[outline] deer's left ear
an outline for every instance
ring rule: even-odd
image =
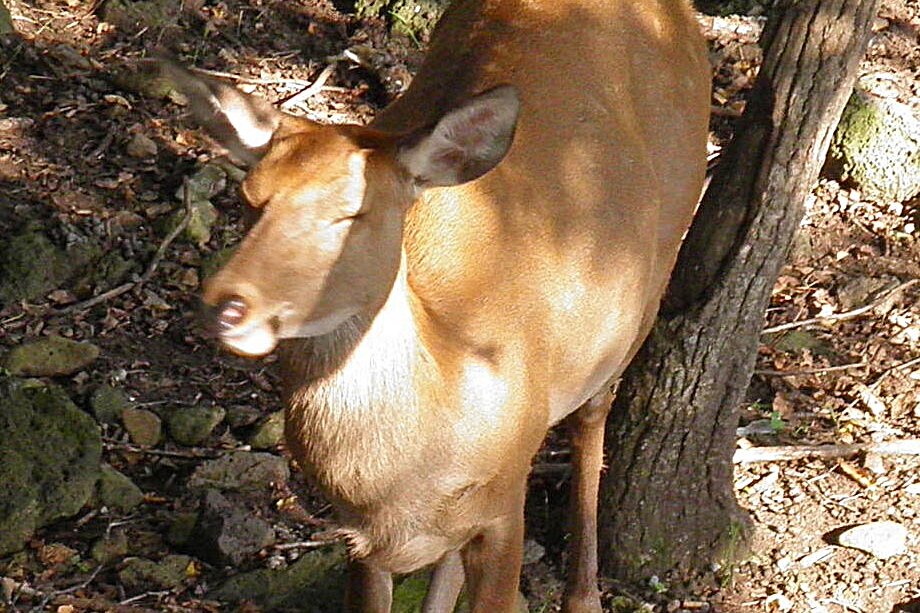
[[[445,114],[433,128],[421,134],[417,133],[399,148],[398,161],[414,178],[417,185],[421,187],[448,186],[468,182],[481,176],[493,168],[505,157],[513,140],[520,104],[515,87],[504,85],[487,91],[472,98],[461,106]]]
[[[251,165],[262,157],[273,134],[280,124],[283,113],[275,108],[266,100],[244,93],[232,86],[206,76],[195,74],[170,59],[160,59],[158,63],[162,71],[176,89],[188,98],[190,107],[197,121],[222,145],[243,161]]]

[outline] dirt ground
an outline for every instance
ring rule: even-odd
[[[332,0],[162,0],[163,14],[137,16],[130,2],[63,0],[7,0],[17,34],[0,42],[0,234],[9,235],[28,223],[40,223],[65,243],[89,237],[132,262],[128,278],[141,276],[166,235],[169,217],[183,208],[173,193],[213,151],[174,102],[149,95],[129,67],[158,47],[168,47],[195,66],[226,74],[241,87],[277,101],[288,100],[324,74],[325,86],[290,110],[323,122],[365,121],[407,86],[420,61],[424,42],[387,36],[384,22],[345,15]],[[137,406],[217,404],[243,419],[217,427],[205,445],[187,448],[168,441],[152,449],[137,448],[119,425],[104,426],[105,460],[130,476],[146,492],[145,502],[127,517],[90,510],[39,532],[24,555],[0,561],[0,574],[15,588],[0,609],[62,611],[217,611],[222,604],[208,599],[208,589],[234,570],[201,564],[180,589],[127,591],[118,581],[118,562],[97,568],[87,556],[92,539],[118,523],[145,556],[160,557],[172,548],[160,535],[167,515],[176,512],[183,480],[200,461],[244,444],[246,427],[279,407],[271,358],[253,363],[221,353],[198,329],[195,313],[202,270],[242,236],[242,212],[232,187],[213,199],[219,214],[210,237],[198,244],[181,239],[169,244],[155,273],[139,288],[63,315],[57,312],[110,289],[106,284],[58,288],[35,302],[0,306],[0,355],[21,342],[52,333],[96,343],[103,353],[90,370],[60,381],[80,405],[104,382],[127,390]],[[863,197],[856,187],[825,176],[813,192],[795,249],[774,290],[765,328],[791,325],[763,336],[759,362],[739,432],[739,448],[883,443],[920,438],[920,213],[918,202],[882,202]],[[674,598],[660,581],[627,599],[611,585],[604,597],[611,610],[877,612],[920,611],[920,457],[863,453],[832,459],[780,460],[736,465],[736,494],[757,525],[751,560],[723,572],[724,584],[690,598]],[[703,17],[715,75],[712,151],[714,159],[730,134],[762,57],[756,44],[761,17]],[[920,108],[920,5],[910,0],[892,0],[884,4],[860,84]],[[562,538],[552,524],[559,516],[563,478],[550,469],[535,476],[529,510],[532,562],[525,567],[524,589],[536,611],[559,610]],[[884,560],[833,543],[840,528],[888,519],[909,529],[908,551]],[[291,541],[308,542],[328,516],[328,508],[304,486],[295,484],[302,501],[292,503],[289,491],[277,491],[274,520]],[[279,543],[254,564],[275,567],[293,562],[302,552]],[[551,463],[565,451],[548,448],[538,461]]]

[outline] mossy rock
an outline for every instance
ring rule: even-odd
[[[116,423],[125,409],[129,408],[133,405],[125,392],[109,385],[102,385],[94,391],[90,401],[91,409],[98,422],[110,424]]]
[[[52,290],[58,288],[84,270],[101,255],[101,247],[89,239],[76,242],[66,249],[57,246],[39,226],[33,223],[0,244],[0,305],[21,300],[35,300],[43,297]]]
[[[125,475],[107,464],[103,464],[99,481],[97,485],[97,499],[100,504],[126,513],[138,506],[143,500],[144,496],[140,488]]]
[[[249,443],[252,448],[257,450],[268,449],[275,447],[282,443],[284,438],[284,411],[282,410],[271,414],[257,426],[249,439]]]
[[[208,255],[203,259],[201,267],[201,278],[206,279],[214,275],[230,260],[237,250],[237,246],[233,246],[223,248]]]
[[[842,179],[854,181],[865,195],[886,201],[905,202],[920,192],[920,117],[908,107],[891,100],[877,98],[859,90],[854,90],[844,110],[830,146],[831,168],[839,172]]]
[[[176,409],[167,414],[166,420],[170,435],[174,441],[182,445],[191,446],[199,445],[207,439],[217,425],[221,423],[226,415],[226,411],[222,407],[216,406],[195,406]]]
[[[209,593],[209,598],[235,603],[243,601],[251,601],[266,611],[304,611],[304,603],[310,603],[309,610],[313,613],[337,613],[342,610],[342,599],[344,594],[345,558],[344,548],[337,547],[331,550],[318,550],[307,553],[288,568],[276,570],[261,569],[232,577],[216,590]]]
[[[130,589],[172,589],[182,586],[195,572],[193,558],[183,555],[168,555],[158,562],[143,558],[129,558],[117,574],[120,582]]]
[[[59,248],[41,231],[30,230],[8,239],[5,246],[0,248],[0,292],[0,304],[14,302],[21,300],[32,300],[42,297],[50,291],[58,287],[72,275],[73,268],[65,250]]]
[[[5,361],[5,367],[12,375],[31,376],[59,376],[72,374],[87,368],[99,355],[100,349],[89,342],[79,342],[57,336],[49,336],[14,348],[8,355]]]
[[[129,548],[127,536],[123,530],[116,529],[98,539],[92,546],[90,552],[91,558],[101,564],[110,564],[128,554]]]
[[[15,32],[10,13],[8,9],[2,1],[0,1],[0,35],[9,34]]]
[[[74,405],[61,387],[35,381],[0,376],[0,470],[0,555],[15,551],[22,547],[37,529],[55,520],[76,514],[90,498],[100,475],[101,439],[99,429],[93,419]]]
[[[129,407],[122,411],[121,417],[122,422],[132,441],[138,445],[151,447],[157,445],[160,441],[162,437],[162,422],[158,415],[148,410]]]

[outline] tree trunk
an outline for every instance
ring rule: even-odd
[[[659,318],[649,338],[622,379],[609,423],[606,443],[610,468],[602,484],[600,528],[602,567],[608,576],[631,582],[645,581],[652,575],[678,582],[707,572],[713,563],[730,564],[742,552],[750,521],[734,497],[732,463],[739,405],[750,381],[765,310],[774,283],[803,214],[803,203],[817,179],[831,136],[854,83],[859,62],[864,53],[879,0],[781,0],[763,34],[764,63],[737,132],[716,170],[682,250]]]

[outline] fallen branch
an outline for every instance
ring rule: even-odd
[[[877,298],[871,302],[863,306],[849,311],[782,324],[763,329],[761,334],[770,334],[807,326],[847,320],[855,318],[877,307],[890,297],[912,286],[920,281],[917,279],[912,279],[884,292]]]
[[[181,221],[162,241],[144,273],[135,281],[125,283],[84,301],[76,303],[65,308],[53,311],[50,315],[55,316],[61,316],[70,314],[74,312],[86,310],[141,286],[148,282],[155,272],[167,249],[174,240],[189,224],[191,217],[190,191],[188,187],[188,179],[186,178],[183,191],[186,211]]]
[[[192,448],[188,450],[176,451],[148,448],[110,439],[103,437],[103,447],[107,450],[119,450],[148,455],[172,458],[189,459],[213,459],[230,452],[237,450],[217,450],[205,448]]]
[[[804,459],[834,459],[850,457],[862,453],[872,453],[880,455],[920,455],[920,439],[907,439],[874,443],[835,444],[812,446],[792,446],[756,447],[736,450],[732,461],[736,464],[742,464],[762,462],[785,461]]]
[[[791,371],[763,370],[755,370],[753,374],[762,376],[779,377],[790,377],[794,376],[818,374],[840,371],[864,367],[868,366],[868,362],[855,363],[840,365]]]

